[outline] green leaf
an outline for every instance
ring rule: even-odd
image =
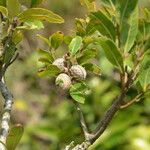
[[[51,46],[51,44],[49,40],[41,35],[37,34],[38,39],[39,38],[47,44],[49,45],[47,46]]]
[[[91,72],[97,75],[101,75],[101,71],[100,67],[95,64],[89,63],[85,64],[83,66],[86,70]]]
[[[11,128],[8,136],[6,142],[6,146],[8,150],[15,150],[15,149],[21,138],[23,134],[23,130],[24,130],[22,125],[17,125]]]
[[[31,0],[31,7],[35,7],[42,3],[43,0]]]
[[[130,25],[128,22],[128,20],[131,20],[129,21],[131,24],[131,22],[133,23],[134,22],[134,18],[129,19],[132,16],[131,15],[135,17],[137,15],[135,11],[135,13],[133,13],[134,9],[136,12],[138,10],[135,10],[135,9],[137,6],[138,0],[121,0],[117,2],[119,3],[118,4],[120,15],[120,34],[121,44],[123,48],[127,40],[128,36],[128,32],[130,32],[129,29],[130,31],[129,27],[130,29]],[[136,26],[136,21],[135,24],[134,26]],[[133,43],[133,42],[134,41],[130,42]],[[129,44],[131,45],[133,44]],[[130,47],[132,46],[128,46]]]
[[[79,36],[75,36],[77,37],[73,38],[69,45],[69,49],[72,55],[76,54],[77,52],[81,47],[82,43],[82,38]]]
[[[86,21],[83,19],[76,18],[75,21],[76,31],[76,35],[77,35],[82,37],[86,35],[86,30],[85,32],[86,25]]]
[[[87,33],[92,33],[96,31],[96,30],[100,32],[101,34],[110,38],[115,41],[116,33],[115,28],[111,20],[101,11],[96,11],[98,12],[93,12],[90,16],[91,19],[88,25],[86,31],[87,29]]]
[[[18,15],[18,19],[22,22],[24,22],[32,19],[35,20],[47,21],[51,23],[63,23],[64,21],[64,19],[58,15],[54,13],[53,12],[46,9],[40,8],[31,8]]]
[[[125,44],[125,48],[124,48],[127,53],[132,47],[136,39],[136,38],[138,31],[138,7],[136,7],[134,11],[132,13],[129,19],[129,27],[127,39]]]
[[[97,50],[95,49],[87,49],[82,52],[80,57],[77,57],[77,62],[80,64],[88,63],[86,62],[88,61],[92,58],[96,57],[97,53]]]
[[[72,39],[72,37],[70,36],[64,36],[64,43],[68,45],[69,45]]]
[[[55,49],[57,49],[61,44],[63,40],[63,35],[64,37],[63,33],[58,31],[59,32],[54,33],[50,38],[51,42],[51,46]]]
[[[144,8],[143,12],[145,17],[145,19],[150,21],[150,10],[148,8]]]
[[[54,60],[54,59],[51,53],[50,52],[45,50],[39,49],[38,52],[41,57],[40,60],[47,59],[51,64]]]
[[[0,6],[6,6],[6,0],[0,0]]]
[[[8,14],[10,18],[16,17],[19,13],[20,11],[20,4],[18,0],[7,0],[6,3],[7,1],[6,6],[7,4]]]
[[[36,29],[37,30],[45,28],[44,27],[43,23],[41,21],[37,20],[29,20],[23,23],[25,24],[22,26],[17,27],[17,29],[25,29],[29,30]]]
[[[13,43],[11,39],[9,39],[9,36],[7,39],[7,44],[5,46],[4,57],[3,62],[8,65],[13,57],[16,51],[16,46],[14,42]]]
[[[150,34],[149,35],[150,31],[150,21],[144,20],[146,19],[142,19],[140,20],[139,21],[139,33],[141,36],[140,40],[142,41],[142,42],[148,38],[149,38]]]
[[[113,65],[117,67],[121,70],[123,71],[123,58],[120,52],[114,43],[114,42],[108,39],[101,39],[98,41],[100,45],[103,49],[107,58]]]
[[[50,64],[47,68],[38,72],[38,76],[41,77],[45,77],[49,76],[50,77],[54,77],[60,73],[61,72],[59,68],[57,66]]]
[[[21,42],[23,38],[23,35],[21,31],[17,30],[16,29],[13,33],[12,39],[13,43],[15,43],[16,46],[19,42]]]
[[[7,8],[6,8],[2,6],[0,6],[0,12],[7,17],[8,16],[8,12]]]
[[[85,101],[86,94],[87,88],[85,84],[83,83],[77,83],[73,85],[72,85],[69,92],[71,97],[76,101],[83,104]]]
[[[144,61],[143,59],[142,65],[140,70],[138,79],[140,83],[143,88],[144,93],[146,91],[148,86],[150,83],[150,62],[149,55],[147,55],[146,57],[145,55]]]
[[[129,0],[119,0],[118,2],[119,6],[120,16],[120,20],[121,26],[123,24],[126,19],[130,17],[131,14],[137,5],[138,1],[139,0],[131,0],[133,1]]]

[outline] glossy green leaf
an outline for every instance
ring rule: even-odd
[[[64,19],[58,15],[54,13],[53,12],[46,9],[40,8],[31,8],[18,15],[18,19],[22,22],[24,22],[32,19],[32,20],[36,19],[35,20],[47,21],[51,23],[63,23],[64,21]]]
[[[24,130],[22,125],[17,125],[11,128],[8,136],[6,142],[6,146],[8,150],[15,150],[15,149],[21,138],[23,134],[23,132]]]
[[[87,88],[85,84],[83,83],[77,83],[73,85],[72,85],[69,92],[71,97],[76,101],[83,104],[85,101],[86,94]]]
[[[47,68],[38,72],[38,76],[41,77],[54,77],[60,73],[61,72],[59,68],[55,65],[50,64]]]
[[[8,14],[10,18],[16,17],[19,13],[20,11],[20,4],[18,0],[7,0],[7,3],[6,3],[8,11]]]
[[[8,16],[8,12],[7,8],[6,8],[2,6],[0,6],[0,12],[7,17]]]
[[[43,41],[49,46],[51,46],[51,44],[49,40],[41,35],[37,34],[37,37],[41,39]]]
[[[79,36],[75,36],[77,37],[73,38],[69,45],[69,49],[72,55],[76,54],[81,47],[82,45],[82,38]]]
[[[98,41],[100,45],[103,49],[107,58],[113,65],[117,67],[121,70],[123,71],[123,58],[120,52],[114,43],[114,42],[108,39],[101,39]]]
[[[41,57],[40,60],[43,60],[44,58],[47,59],[49,62],[52,63],[54,60],[53,56],[51,55],[51,53],[48,51],[40,49],[38,50],[38,52],[40,56]],[[42,58],[42,59],[41,59]]]
[[[85,64],[83,66],[86,70],[91,72],[92,73],[93,73],[97,75],[101,75],[101,71],[100,67],[95,64],[89,63]]]
[[[125,44],[125,48],[124,48],[127,53],[132,47],[136,39],[136,38],[138,31],[138,7],[136,7],[134,11],[132,13],[129,19],[129,27],[127,39]]]
[[[63,35],[64,37],[63,33],[58,31],[58,32],[55,33],[50,37],[51,45],[54,49],[56,49],[60,46],[63,41]]]
[[[90,16],[91,19],[88,25],[86,31],[87,29],[87,33],[92,33],[96,31],[96,30],[100,32],[101,34],[110,38],[115,41],[116,33],[115,28],[111,20],[101,11],[96,11],[98,12],[93,12]]]
[[[86,62],[88,61],[92,58],[96,57],[97,53],[97,50],[95,49],[87,49],[82,52],[80,57],[77,57],[77,62],[80,64],[88,63]]]
[[[35,7],[42,3],[43,0],[31,0],[31,7]]]
[[[145,57],[142,63],[141,70],[140,70],[138,79],[140,83],[143,88],[143,91],[146,91],[148,86],[150,83],[150,62],[149,55],[145,56]]]

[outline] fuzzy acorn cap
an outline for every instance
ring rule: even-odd
[[[85,69],[80,65],[73,65],[70,69],[71,75],[76,78],[82,80],[84,80],[85,79],[87,74]]]
[[[67,74],[63,73],[62,73],[58,75],[55,82],[56,84],[57,85],[64,89],[65,90],[70,88],[71,84],[71,79]]]
[[[66,67],[65,66],[65,59],[63,58],[57,58],[52,64],[57,66],[61,71],[64,71]]]

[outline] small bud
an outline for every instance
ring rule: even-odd
[[[78,79],[83,80],[85,79],[87,74],[86,71],[82,66],[78,65],[73,65],[70,70],[72,76]]]
[[[62,73],[58,75],[55,82],[56,84],[57,85],[58,85],[65,90],[65,89],[69,89],[71,85],[71,79],[67,74],[63,73]]]
[[[61,71],[65,71],[66,70],[65,63],[65,59],[63,58],[57,58],[52,64],[57,66]]]

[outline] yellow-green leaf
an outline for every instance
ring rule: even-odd
[[[54,49],[57,49],[61,44],[63,40],[64,35],[63,34],[63,33],[58,31],[58,32],[55,33],[50,37],[51,45]]]
[[[80,64],[84,64],[88,62],[86,61],[88,61],[92,58],[96,57],[97,53],[97,50],[95,49],[88,49],[84,50],[81,54],[81,56],[77,57],[77,62]]]
[[[49,46],[51,45],[49,39],[48,39],[41,35],[37,34],[37,37],[41,39],[43,41]]]
[[[34,21],[34,19],[37,20],[47,21],[51,23],[63,23],[64,21],[64,19],[58,15],[49,10],[41,8],[31,8],[18,15],[18,19],[22,22],[26,22],[25,21],[33,19]]]
[[[50,64],[45,70],[42,70],[38,72],[38,76],[41,77],[48,77],[46,76],[50,77],[53,77],[57,75],[61,72],[59,68],[55,65]]]
[[[7,17],[8,16],[8,12],[7,8],[6,8],[2,6],[0,6],[0,12]]]
[[[81,47],[82,43],[82,38],[79,36],[75,36],[77,37],[73,38],[69,45],[69,49],[72,55],[76,54],[77,52]]]
[[[6,3],[7,1],[6,5],[8,10],[8,14],[10,18],[16,17],[19,13],[20,11],[20,4],[18,0],[7,0]]]
[[[80,0],[81,5],[85,6],[86,8],[87,6],[88,11],[92,12],[96,10],[96,6],[94,0],[93,1],[89,0]]]
[[[15,126],[11,128],[8,136],[6,142],[6,146],[8,150],[15,150],[15,149],[21,138],[23,134],[23,132],[24,130],[22,125],[15,125]]]

